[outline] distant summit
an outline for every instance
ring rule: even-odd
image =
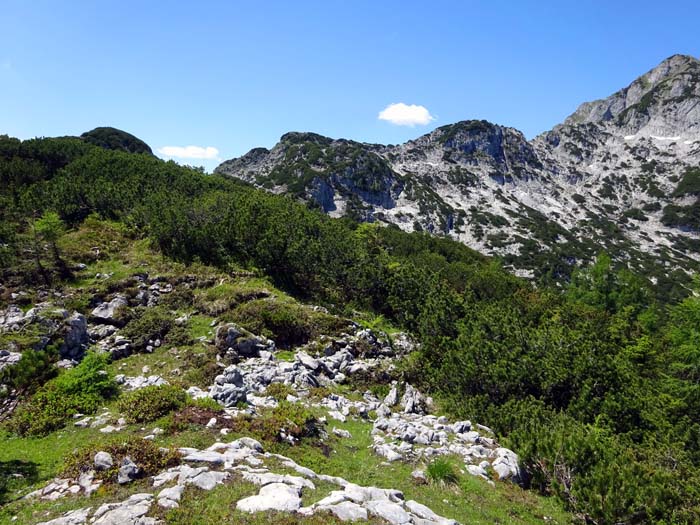
[[[106,149],[125,151],[131,153],[144,153],[152,155],[152,150],[145,142],[131,134],[121,130],[111,127],[98,127],[90,131],[84,133],[79,137],[84,141],[99,146]]]
[[[681,134],[700,134],[700,60],[688,55],[673,55],[648,72],[636,79],[627,87],[604,99],[582,104],[577,111],[565,120],[564,125],[572,125],[586,123],[607,123],[623,129],[628,134],[671,136]]]

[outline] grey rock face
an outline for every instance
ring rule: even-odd
[[[88,332],[88,325],[85,316],[75,311],[65,322],[65,334],[63,342],[59,348],[59,353],[62,358],[66,359],[79,360],[84,354],[90,342],[90,338]]]
[[[125,484],[130,482],[138,478],[142,470],[129,458],[127,457],[123,459],[123,460],[118,472],[118,478],[117,480],[119,484]]]
[[[392,525],[403,525],[410,524],[412,521],[410,514],[403,509],[399,504],[388,501],[370,501],[367,505],[367,507],[371,513],[387,521]]]
[[[144,376],[139,376],[131,377],[120,374],[115,377],[115,382],[121,385],[124,390],[130,391],[152,386],[159,386],[168,384],[167,380],[158,375]]]
[[[236,505],[237,509],[242,511],[251,513],[265,511],[277,511],[290,512],[298,510],[301,506],[300,490],[283,483],[271,483],[261,488],[258,495],[245,498],[238,501]]]
[[[125,297],[119,295],[108,302],[104,302],[91,311],[91,315],[96,321],[108,324],[118,325],[120,322],[115,313],[121,308],[128,306],[128,302]]]
[[[112,467],[114,462],[112,457],[109,453],[102,451],[97,452],[94,458],[94,465],[96,470],[107,470]]]
[[[21,353],[17,352],[12,352],[5,350],[0,350],[0,371],[7,366],[13,365],[17,363],[21,360]]]
[[[10,305],[6,310],[0,311],[0,332],[15,330],[30,320],[18,306],[14,305]]]
[[[331,512],[342,521],[349,521],[368,520],[368,511],[363,507],[355,503],[348,501],[344,501],[335,505],[330,505],[326,507],[319,507],[320,510],[327,510]]]
[[[274,343],[263,339],[256,336],[236,325],[232,324],[227,324],[217,328],[215,340],[216,347],[220,353],[232,359],[236,359],[258,357],[261,351],[274,351]]]
[[[115,504],[106,504],[99,507],[95,512],[91,520],[95,525],[155,525],[157,520],[144,516],[148,513],[153,502],[153,494],[143,493],[145,494],[135,494],[123,502]]]
[[[83,509],[78,509],[67,513],[63,516],[49,521],[40,523],[39,525],[82,525],[86,523],[91,509],[89,508],[85,508]]]

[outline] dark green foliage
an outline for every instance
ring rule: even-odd
[[[563,298],[532,291],[514,294],[506,300],[467,302],[456,339],[428,338],[414,373],[445,398],[448,410],[460,416],[489,421],[521,455],[534,487],[563,498],[578,515],[599,523],[625,523],[660,520],[690,524],[699,518],[696,483],[687,481],[699,476],[697,427],[692,424],[700,406],[697,383],[697,298],[689,299],[673,310],[669,354],[659,336],[663,320],[650,292],[640,279],[627,272],[614,272],[609,258],[601,256],[592,268],[577,273]]]
[[[682,206],[671,204],[664,207],[661,221],[665,226],[677,227],[685,230],[696,231],[700,230],[700,201],[687,206]]]
[[[471,120],[469,121],[464,121],[441,127],[436,130],[442,132],[438,139],[441,144],[447,144],[452,142],[458,134],[462,133],[467,134],[491,133],[496,126],[484,120]]]
[[[640,221],[649,221],[646,215],[643,211],[638,208],[631,208],[623,212],[623,216],[629,218],[634,219]]]
[[[348,323],[328,314],[312,311],[298,304],[261,299],[245,303],[236,308],[232,313],[233,320],[239,323],[245,328],[254,333],[273,339],[278,347],[285,348],[302,345],[321,334],[332,335],[347,328]]]
[[[7,367],[0,371],[0,385],[5,385],[8,389],[4,394],[0,390],[0,399],[12,390],[16,390],[21,394],[32,393],[47,381],[55,376],[57,371],[53,364],[56,359],[56,352],[54,347],[49,347],[44,350],[39,350],[29,349],[24,351],[19,362],[13,366]]]
[[[167,335],[165,341],[168,345],[177,347],[184,346],[189,346],[195,343],[195,339],[191,335],[187,327],[183,326],[179,326],[175,325],[167,331]]]
[[[685,456],[684,452],[662,443],[650,443],[642,447],[634,446],[600,426],[584,425],[569,417],[559,414],[550,414],[545,416],[553,422],[544,427],[537,422],[544,416],[541,410],[525,412],[529,418],[510,438],[512,446],[516,446],[531,476],[530,483],[544,492],[554,494],[567,502],[578,514],[595,523],[633,523],[645,520],[666,520],[671,523],[694,523],[700,516],[698,506],[683,509],[683,502],[697,501],[699,493],[696,481],[683,478],[693,473],[675,471],[674,458]]]
[[[89,353],[78,366],[61,374],[44,385],[25,403],[17,409],[8,423],[10,430],[21,435],[42,435],[62,427],[71,416],[76,413],[93,414],[105,400],[117,394],[116,384],[106,371],[107,356]]]
[[[99,127],[84,133],[80,137],[83,141],[106,149],[119,150],[125,151],[129,153],[144,153],[152,155],[152,150],[147,144],[133,135],[121,130],[110,127]]]
[[[689,168],[684,172],[673,193],[672,196],[677,197],[688,195],[696,195],[700,194],[700,168]]]
[[[160,386],[151,386],[132,391],[121,396],[118,403],[118,408],[129,423],[145,423],[153,421],[173,411],[183,407],[187,401],[187,395],[181,388],[171,385],[162,385]]]

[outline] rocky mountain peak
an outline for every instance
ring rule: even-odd
[[[320,145],[328,145],[332,143],[334,139],[312,132],[288,132],[281,136],[280,141],[282,143],[298,144],[300,143],[311,142]]]
[[[700,60],[688,55],[673,55],[648,72],[638,78],[625,88],[604,99],[584,103],[569,117],[564,121],[564,125],[572,126],[585,123],[596,123],[622,132],[626,135],[659,136],[700,136]]]

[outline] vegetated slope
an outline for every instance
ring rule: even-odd
[[[260,147],[239,158],[223,162],[215,171],[245,180],[276,193],[284,192],[314,203],[331,215],[395,224],[405,231],[424,230],[454,238],[482,252],[497,255],[520,274],[530,276],[568,277],[575,265],[589,261],[603,248],[618,262],[661,281],[684,279],[680,270],[695,271],[700,250],[694,197],[677,192],[678,183],[700,165],[700,62],[693,57],[677,55],[666,60],[626,88],[604,100],[583,104],[571,117],[551,131],[529,141],[517,130],[483,121],[467,121],[441,127],[405,144],[387,146],[326,138],[312,133],[287,133],[270,151]]]
[[[652,284],[627,270],[616,271],[607,257],[576,273],[564,289],[538,287],[505,272],[496,262],[450,239],[331,218],[283,196],[271,195],[224,176],[211,176],[148,156],[101,149],[73,139],[14,140],[0,139],[2,297],[5,319],[26,319],[22,308],[48,301],[64,301],[64,310],[90,313],[126,331],[132,352],[154,350],[164,331],[191,308],[210,308],[208,316],[224,316],[234,310],[253,331],[294,334],[309,309],[268,310],[257,286],[247,292],[240,276],[267,276],[276,287],[342,316],[382,316],[396,327],[411,332],[421,345],[391,373],[371,375],[354,387],[386,393],[390,379],[404,380],[431,395],[450,420],[467,418],[490,425],[504,444],[520,455],[524,485],[558,497],[579,519],[604,523],[698,522],[700,460],[700,413],[697,358],[700,301],[694,295],[676,304],[659,302]],[[80,396],[82,369],[44,388],[60,349],[41,345],[61,342],[22,331],[3,334],[2,349],[21,356],[21,361],[3,369],[4,395],[18,404],[8,428],[17,434],[28,433],[36,420],[39,429],[59,428],[76,408],[97,409],[102,390]],[[151,279],[153,259],[144,251],[150,244],[182,273],[197,273],[204,263],[225,288],[209,291],[211,283],[192,284],[198,294],[169,295],[188,281]],[[147,316],[135,303],[149,300],[142,286],[175,302]],[[222,401],[238,400],[241,378],[231,369],[217,384],[225,393]],[[153,402],[157,412],[182,405],[182,399],[157,395]],[[214,357],[198,350],[194,368],[206,373],[207,363],[217,366]],[[284,405],[281,416],[305,425],[299,407]],[[72,235],[82,238],[74,257],[64,241]],[[127,262],[102,261],[104,251],[128,257]],[[123,232],[113,246],[99,229]],[[120,339],[108,348],[117,358],[127,345]],[[285,338],[294,353],[309,340]],[[226,344],[221,359],[249,359],[243,354],[230,356]],[[65,403],[42,403],[66,393],[71,394]],[[302,358],[313,370],[323,370],[320,362]],[[237,309],[244,303],[259,301],[256,309]],[[188,444],[200,451],[210,443],[192,442]],[[12,438],[12,447],[24,447],[22,438]],[[325,346],[315,348],[324,364]],[[291,446],[284,455],[302,454]],[[88,260],[90,270],[75,265]],[[690,180],[679,191],[694,188]]]
[[[79,137],[86,142],[108,149],[125,151],[131,153],[141,153],[152,154],[152,150],[145,142],[131,134],[115,128],[109,127],[99,127],[84,133]]]

